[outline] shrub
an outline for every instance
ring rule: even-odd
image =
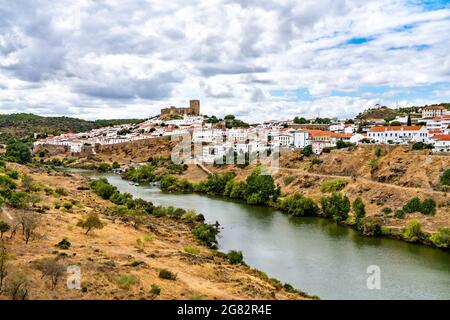
[[[110,184],[109,183],[106,178],[100,178],[100,179],[92,181],[90,185],[91,189],[93,189],[96,194],[100,196],[104,199],[110,199],[111,196],[116,192],[116,188]]]
[[[446,227],[442,228],[439,228],[435,234],[431,237],[431,242],[438,247],[445,248],[450,248],[450,228]]]
[[[312,160],[312,164],[315,165],[321,164],[323,161],[319,158],[313,158]]]
[[[32,157],[30,149],[28,145],[22,142],[18,141],[11,141],[11,142],[7,144],[7,149],[6,156],[8,157],[12,160],[19,163],[24,164],[28,163],[32,161]]]
[[[429,149],[433,149],[433,145],[431,144],[426,144],[422,142],[417,142],[412,145],[412,150],[418,150]]]
[[[176,280],[177,276],[172,272],[166,269],[161,269],[159,273],[159,278],[169,280]]]
[[[189,246],[188,246],[183,249],[186,253],[195,254],[193,255],[200,253],[200,250],[197,248]]]
[[[61,201],[57,200],[55,201],[54,202],[54,208],[56,209],[60,209],[61,205]]]
[[[63,207],[67,210],[68,210],[72,209],[73,205],[73,203],[71,202],[65,202],[63,205]]]
[[[383,215],[390,215],[393,211],[392,209],[388,207],[384,207],[382,210]]]
[[[424,200],[421,205],[420,212],[424,214],[429,214],[434,215],[436,212],[436,204],[435,200],[431,198],[428,198]]]
[[[324,192],[336,192],[342,190],[347,184],[348,183],[344,180],[339,178],[333,178],[335,179],[331,179],[323,181],[321,185],[321,191]]]
[[[98,165],[97,170],[101,172],[106,172],[111,170],[111,165],[105,162],[102,162]]]
[[[6,176],[0,176],[0,186],[7,189],[13,190],[17,188],[17,184],[10,178],[12,177]]]
[[[17,193],[12,193],[8,200],[9,205],[14,208],[21,209],[26,209],[29,205],[31,201],[31,199],[29,193],[23,192],[15,192]]]
[[[155,295],[160,295],[161,291],[161,289],[158,285],[154,284],[152,284],[151,287],[150,292]]]
[[[443,174],[440,179],[440,182],[441,186],[450,186],[450,169],[447,169]]]
[[[67,196],[68,194],[68,192],[63,188],[60,187],[55,189],[56,194],[58,194],[60,196]]]
[[[340,193],[334,192],[331,196],[327,197],[326,196],[321,198],[321,208],[323,213],[325,217],[334,219],[339,222],[340,221],[345,221],[348,217],[348,213],[350,210],[350,202],[348,198]]]
[[[405,215],[405,212],[403,210],[399,209],[400,210],[396,210],[395,213],[395,217],[399,219],[403,219]]]
[[[247,202],[251,204],[266,204],[271,200],[276,201],[279,195],[280,191],[275,185],[274,181],[272,176],[268,174],[262,174],[260,166],[258,167],[248,176],[246,181],[247,185],[247,192],[246,190],[247,198]]]
[[[114,280],[120,289],[128,290],[129,288],[137,282],[137,278],[133,275],[129,274],[123,274],[125,275],[120,275],[115,277]]]
[[[412,221],[408,223],[403,234],[404,239],[409,242],[416,242],[420,240],[423,236],[423,234],[421,230],[421,224],[420,222],[416,220],[412,220]]]
[[[114,161],[111,167],[113,168],[111,169],[119,169],[120,168],[120,164],[116,161]]]
[[[291,175],[288,176],[283,179],[283,181],[285,186],[287,186],[292,183],[295,179],[295,177]]]
[[[6,172],[7,176],[8,176],[13,179],[15,179],[15,180],[19,178],[19,174],[18,171],[14,170],[9,170]]]
[[[358,228],[361,232],[363,235],[370,236],[377,236],[381,235],[381,227],[383,222],[382,218],[373,216],[368,216],[370,217],[364,217],[360,222],[358,226]]]
[[[292,195],[287,197],[280,202],[279,207],[280,210],[285,211],[294,216],[311,216],[319,214],[319,209],[315,202],[310,198],[305,197],[297,192]]]
[[[226,256],[228,261],[232,264],[239,264],[243,262],[243,255],[241,251],[238,251],[232,250],[228,252]]]
[[[420,212],[421,208],[421,202],[419,198],[418,197],[414,197],[406,203],[403,207],[403,211],[407,213],[409,213]]]
[[[218,233],[218,229],[213,225],[205,224],[198,224],[197,226],[192,229],[192,232],[195,237],[204,244],[210,247],[215,247],[217,243],[217,241],[216,237]]]
[[[60,242],[55,245],[57,247],[63,250],[68,250],[70,248],[71,244],[69,240],[67,239],[69,238],[63,238]]]

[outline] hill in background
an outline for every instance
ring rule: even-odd
[[[65,133],[74,132],[74,133],[83,132],[102,127],[115,125],[141,123],[145,119],[122,119],[89,121],[81,119],[68,117],[45,117],[33,114],[21,113],[16,113],[18,114],[0,115],[0,143],[4,143],[11,138],[27,138],[36,134],[43,136],[48,135],[57,135]]]

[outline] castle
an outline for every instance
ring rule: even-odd
[[[200,100],[190,100],[189,103],[189,107],[187,108],[178,108],[174,106],[168,107],[170,108],[165,108],[161,109],[161,115],[190,115],[199,116],[200,114]]]

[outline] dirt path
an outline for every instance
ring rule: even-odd
[[[13,221],[13,218],[9,211],[7,207],[3,207],[0,212],[0,216],[2,215],[6,217],[11,221]]]

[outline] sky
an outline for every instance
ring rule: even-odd
[[[201,99],[201,113],[220,116],[231,114],[250,122],[274,119],[289,119],[295,116],[312,117],[316,116],[348,118],[377,103],[391,107],[450,102],[450,1],[414,0],[266,0],[262,1],[252,0],[82,0],[76,1],[0,0],[0,113],[28,112],[43,115],[63,115],[87,119],[124,118],[145,118],[158,114],[160,109],[171,105],[186,107],[190,99]]]

